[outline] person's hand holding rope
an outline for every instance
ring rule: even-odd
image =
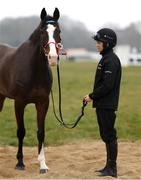
[[[83,99],[83,102],[87,104],[88,103],[92,101],[92,99],[88,96],[90,95],[85,95]]]

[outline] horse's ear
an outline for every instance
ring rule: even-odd
[[[43,8],[41,12],[40,18],[42,19],[40,20],[44,20],[46,18],[47,14],[45,8]]]
[[[53,15],[54,19],[57,21],[58,20],[60,16],[60,12],[59,12],[58,8],[55,8]]]

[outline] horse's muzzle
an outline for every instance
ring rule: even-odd
[[[50,66],[56,66],[57,64],[57,56],[54,56],[48,55],[48,62]]]

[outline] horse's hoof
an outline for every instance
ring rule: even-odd
[[[48,172],[48,169],[40,169],[40,174],[43,174]]]
[[[17,164],[15,168],[15,169],[20,170],[25,170],[25,165],[24,164],[22,165]]]

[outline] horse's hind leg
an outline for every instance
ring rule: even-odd
[[[49,99],[48,102],[44,104],[40,103],[38,103],[36,104],[37,114],[37,119],[38,129],[37,133],[38,143],[39,143],[38,146],[38,159],[40,163],[40,173],[46,173],[48,170],[48,168],[45,162],[44,147],[44,142],[45,132],[44,128],[45,124],[45,117],[48,109]]]
[[[23,141],[25,134],[24,119],[23,120],[24,113],[25,103],[19,101],[15,101],[15,112],[17,123],[17,132],[18,142],[18,146],[17,159],[18,161],[16,165],[16,169],[20,170],[24,170],[25,166],[23,162]]]

